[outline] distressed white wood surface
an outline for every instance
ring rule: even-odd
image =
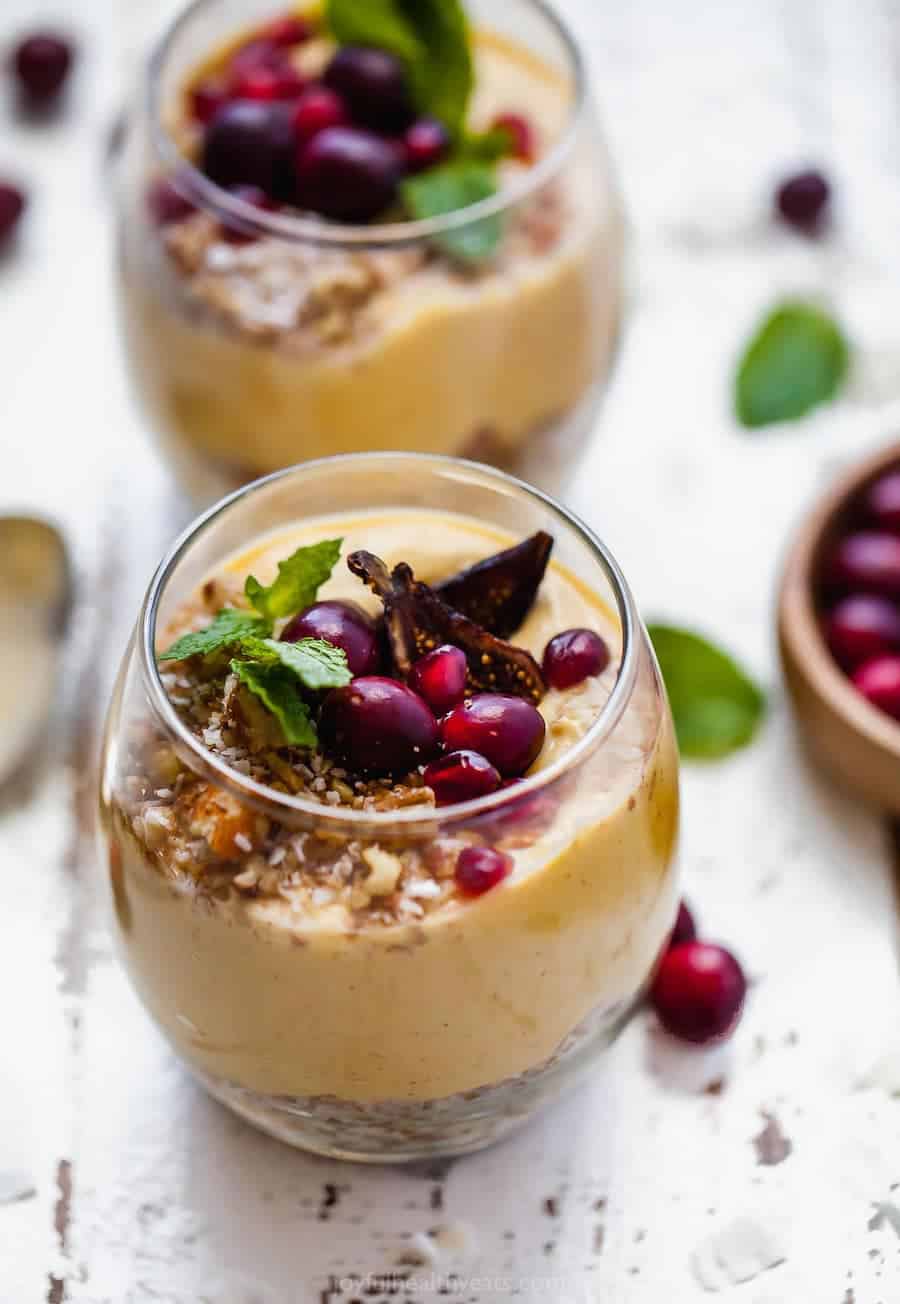
[[[756,982],[729,1060],[705,1068],[725,1083],[717,1093],[687,1092],[677,1082],[695,1059],[664,1057],[647,1018],[637,1020],[591,1085],[506,1145],[440,1172],[360,1170],[306,1158],[258,1136],[202,1097],[152,1031],[113,960],[93,895],[94,854],[88,831],[98,714],[153,562],[186,515],[127,398],[112,308],[108,187],[101,168],[102,141],[119,101],[121,76],[152,6],[134,0],[82,0],[70,20],[83,34],[84,58],[69,115],[57,126],[22,130],[1,103],[0,170],[23,172],[35,199],[20,247],[0,265],[0,375],[3,391],[0,508],[38,507],[63,522],[77,557],[80,600],[43,770],[0,811],[0,1172],[22,1171],[36,1193],[0,1207],[1,1304],[282,1304],[436,1298],[437,1282],[394,1294],[329,1280],[391,1270],[412,1233],[464,1219],[476,1238],[452,1263],[462,1282],[453,1298],[582,1304],[691,1304],[707,1297],[690,1269],[693,1248],[736,1216],[765,1210],[789,1223],[785,1263],[720,1297],[727,1304],[891,1304],[900,1298],[900,1235],[875,1207],[900,1198],[900,1101],[888,1090],[900,1043],[896,919],[884,827],[811,773],[797,749],[773,654],[771,607],[779,559],[792,523],[835,467],[896,432],[900,413],[900,9],[886,0],[631,1],[628,6],[569,0],[564,7],[586,39],[636,227],[633,305],[618,374],[572,500],[618,551],[645,611],[700,625],[733,646],[772,688],[773,714],[761,741],[728,764],[685,772],[684,866],[688,891],[709,933],[735,944]],[[729,417],[727,380],[736,350],[765,303],[798,288],[831,297],[859,340],[860,374],[847,400],[793,430],[742,435]],[[825,162],[842,189],[839,233],[817,248],[771,230],[763,215],[771,176],[810,155]],[[757,1163],[762,1110],[775,1113],[793,1149],[776,1167]],[[35,0],[5,0],[0,41],[37,12]]]

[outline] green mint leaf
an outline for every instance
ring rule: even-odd
[[[374,47],[393,53],[404,65],[413,100],[418,111],[438,118],[455,137],[461,132],[474,82],[474,73],[467,16],[461,0],[326,0],[326,22],[339,43]]]
[[[202,630],[189,633],[176,640],[159,658],[160,662],[183,660],[191,656],[206,655],[238,642],[247,637],[265,638],[271,631],[271,624],[262,617],[249,612],[235,609],[226,609],[219,612],[209,626]]]
[[[268,639],[248,638],[241,643],[241,652],[254,662],[266,664],[279,664],[293,675],[306,688],[312,691],[319,691],[344,686],[352,679],[344,650],[323,640],[308,638],[294,643]]]
[[[277,718],[287,743],[299,747],[314,748],[317,743],[317,734],[307,705],[299,694],[297,680],[293,673],[277,662],[263,662],[234,659],[231,664],[231,668],[248,690],[260,700],[270,713]]]
[[[409,179],[402,184],[402,195],[410,216],[417,220],[430,218],[458,211],[492,196],[496,189],[491,169],[482,162],[462,159],[441,165]],[[435,241],[449,255],[469,262],[476,262],[494,255],[502,236],[502,222],[498,214],[443,232]]]
[[[649,631],[659,662],[671,706],[680,749],[685,757],[697,759],[721,758],[751,742],[765,712],[765,695],[728,655],[697,634],[665,625],[651,625]]]
[[[813,305],[787,301],[772,311],[753,336],[740,363],[735,382],[735,408],[738,419],[745,427],[754,428],[781,421],[799,419],[817,405],[835,397],[845,379],[849,364],[849,346],[838,324],[826,313]]]
[[[245,594],[253,606],[266,618],[273,620],[291,615],[315,602],[319,588],[330,576],[340,554],[342,539],[334,539],[298,548],[290,557],[278,563],[278,576],[270,586],[263,586],[251,575],[245,582]]]

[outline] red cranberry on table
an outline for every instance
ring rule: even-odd
[[[336,126],[321,131],[301,150],[297,162],[297,197],[300,204],[336,221],[365,222],[375,217],[390,205],[395,196],[399,175],[398,157],[391,144],[373,133],[352,127]]]
[[[775,198],[777,212],[784,221],[806,235],[814,235],[823,227],[831,189],[826,178],[817,170],[807,170],[785,179],[778,187]]]
[[[182,221],[196,211],[194,205],[184,196],[171,179],[166,177],[156,179],[149,187],[147,193],[147,207],[153,222],[159,226],[164,226],[177,221]]]
[[[842,667],[851,670],[866,660],[900,648],[900,606],[889,599],[869,594],[850,595],[841,600],[825,618],[825,637],[832,654]]]
[[[741,966],[730,952],[718,945],[692,940],[671,947],[666,953],[657,972],[651,992],[651,1002],[664,1028],[678,1039],[700,1044],[723,1039],[733,1031],[741,1015],[747,986]]]
[[[468,846],[460,852],[456,863],[455,878],[458,887],[467,895],[478,896],[494,887],[510,874],[513,868],[512,858],[506,854],[490,847]]]
[[[36,107],[48,106],[55,101],[65,85],[74,57],[74,49],[69,39],[56,33],[47,31],[34,33],[22,39],[13,52],[12,66],[19,85],[20,92],[27,103]]]
[[[380,131],[395,131],[404,129],[413,117],[403,66],[394,56],[382,50],[357,46],[345,46],[335,54],[325,70],[323,80],[328,87],[338,93],[348,105],[354,120],[364,126]]]
[[[409,685],[427,701],[436,715],[443,715],[464,698],[467,678],[467,663],[465,654],[460,648],[450,645],[442,645],[419,659],[413,666],[409,674]]]
[[[879,478],[871,487],[865,497],[866,512],[877,528],[900,533],[900,471],[892,471]]]
[[[507,132],[511,140],[511,152],[513,156],[523,162],[530,163],[534,161],[537,151],[537,144],[534,129],[529,120],[521,114],[509,112],[498,115],[491,124],[494,129],[501,129]]]
[[[852,676],[852,681],[857,690],[872,704],[895,719],[900,720],[900,655],[887,655],[877,657],[864,663],[856,669]]]
[[[13,236],[27,203],[26,197],[23,191],[13,184],[0,182],[0,249],[4,246]]]
[[[592,630],[577,628],[562,632],[549,641],[543,655],[543,674],[550,686],[557,689],[570,688],[590,677],[601,674],[609,662],[609,651],[603,639]]]
[[[683,900],[680,904],[674,927],[670,937],[670,948],[696,939],[697,933],[696,924],[692,912]]]
[[[354,771],[378,774],[403,774],[430,760],[438,749],[437,724],[427,704],[410,689],[394,680],[378,676],[356,678],[347,686],[333,690],[324,701],[319,723],[319,734],[327,751]]]
[[[310,140],[321,131],[329,127],[345,125],[349,122],[349,116],[342,100],[335,92],[326,87],[316,85],[308,88],[301,94],[292,110],[292,125],[297,141],[302,144]]]
[[[486,758],[472,751],[456,751],[437,759],[425,768],[424,781],[434,792],[437,805],[442,806],[474,799],[494,792],[501,786],[500,774]]]
[[[260,187],[269,197],[280,198],[290,184],[293,167],[294,142],[288,106],[280,103],[267,103],[249,100],[235,100],[224,105],[215,113],[206,130],[202,156],[202,170],[213,181],[226,188],[237,185],[252,185]]]
[[[543,744],[546,728],[544,719],[533,705],[521,698],[503,694],[481,693],[454,707],[442,722],[441,731],[442,742],[447,751],[472,750],[485,757],[507,778],[523,775],[537,757]]]
[[[295,642],[305,638],[320,639],[344,650],[351,674],[355,677],[375,674],[379,668],[381,656],[376,623],[366,611],[355,603],[336,600],[328,600],[315,603],[294,617],[284,629],[281,635],[282,641]]]
[[[438,120],[431,118],[422,118],[412,124],[404,134],[403,141],[406,165],[409,171],[413,173],[419,172],[433,166],[441,160],[449,150],[450,140],[447,130]]]

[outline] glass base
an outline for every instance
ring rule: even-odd
[[[331,1097],[298,1097],[266,1095],[192,1069],[195,1076],[208,1093],[253,1126],[287,1144],[329,1158],[372,1164],[399,1163],[470,1154],[500,1141],[526,1123],[538,1111],[578,1083],[602,1052],[609,1048],[640,1003],[642,992],[633,1002],[591,1017],[577,1028],[549,1061],[525,1073],[497,1084],[430,1101],[402,1101],[354,1102]]]

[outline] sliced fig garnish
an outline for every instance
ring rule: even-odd
[[[435,592],[449,606],[500,638],[508,638],[521,626],[532,606],[547,566],[554,541],[548,533],[540,531],[517,545],[478,562],[435,586]]]
[[[465,653],[467,664],[467,693],[493,692],[514,694],[536,703],[540,701],[547,689],[540,668],[529,652],[501,640],[462,613],[451,608],[427,585],[417,580],[407,563],[400,563],[390,573],[381,558],[365,551],[358,551],[348,556],[348,567],[384,602],[385,626],[395,673],[405,681],[416,660],[444,644],[456,645]]]

